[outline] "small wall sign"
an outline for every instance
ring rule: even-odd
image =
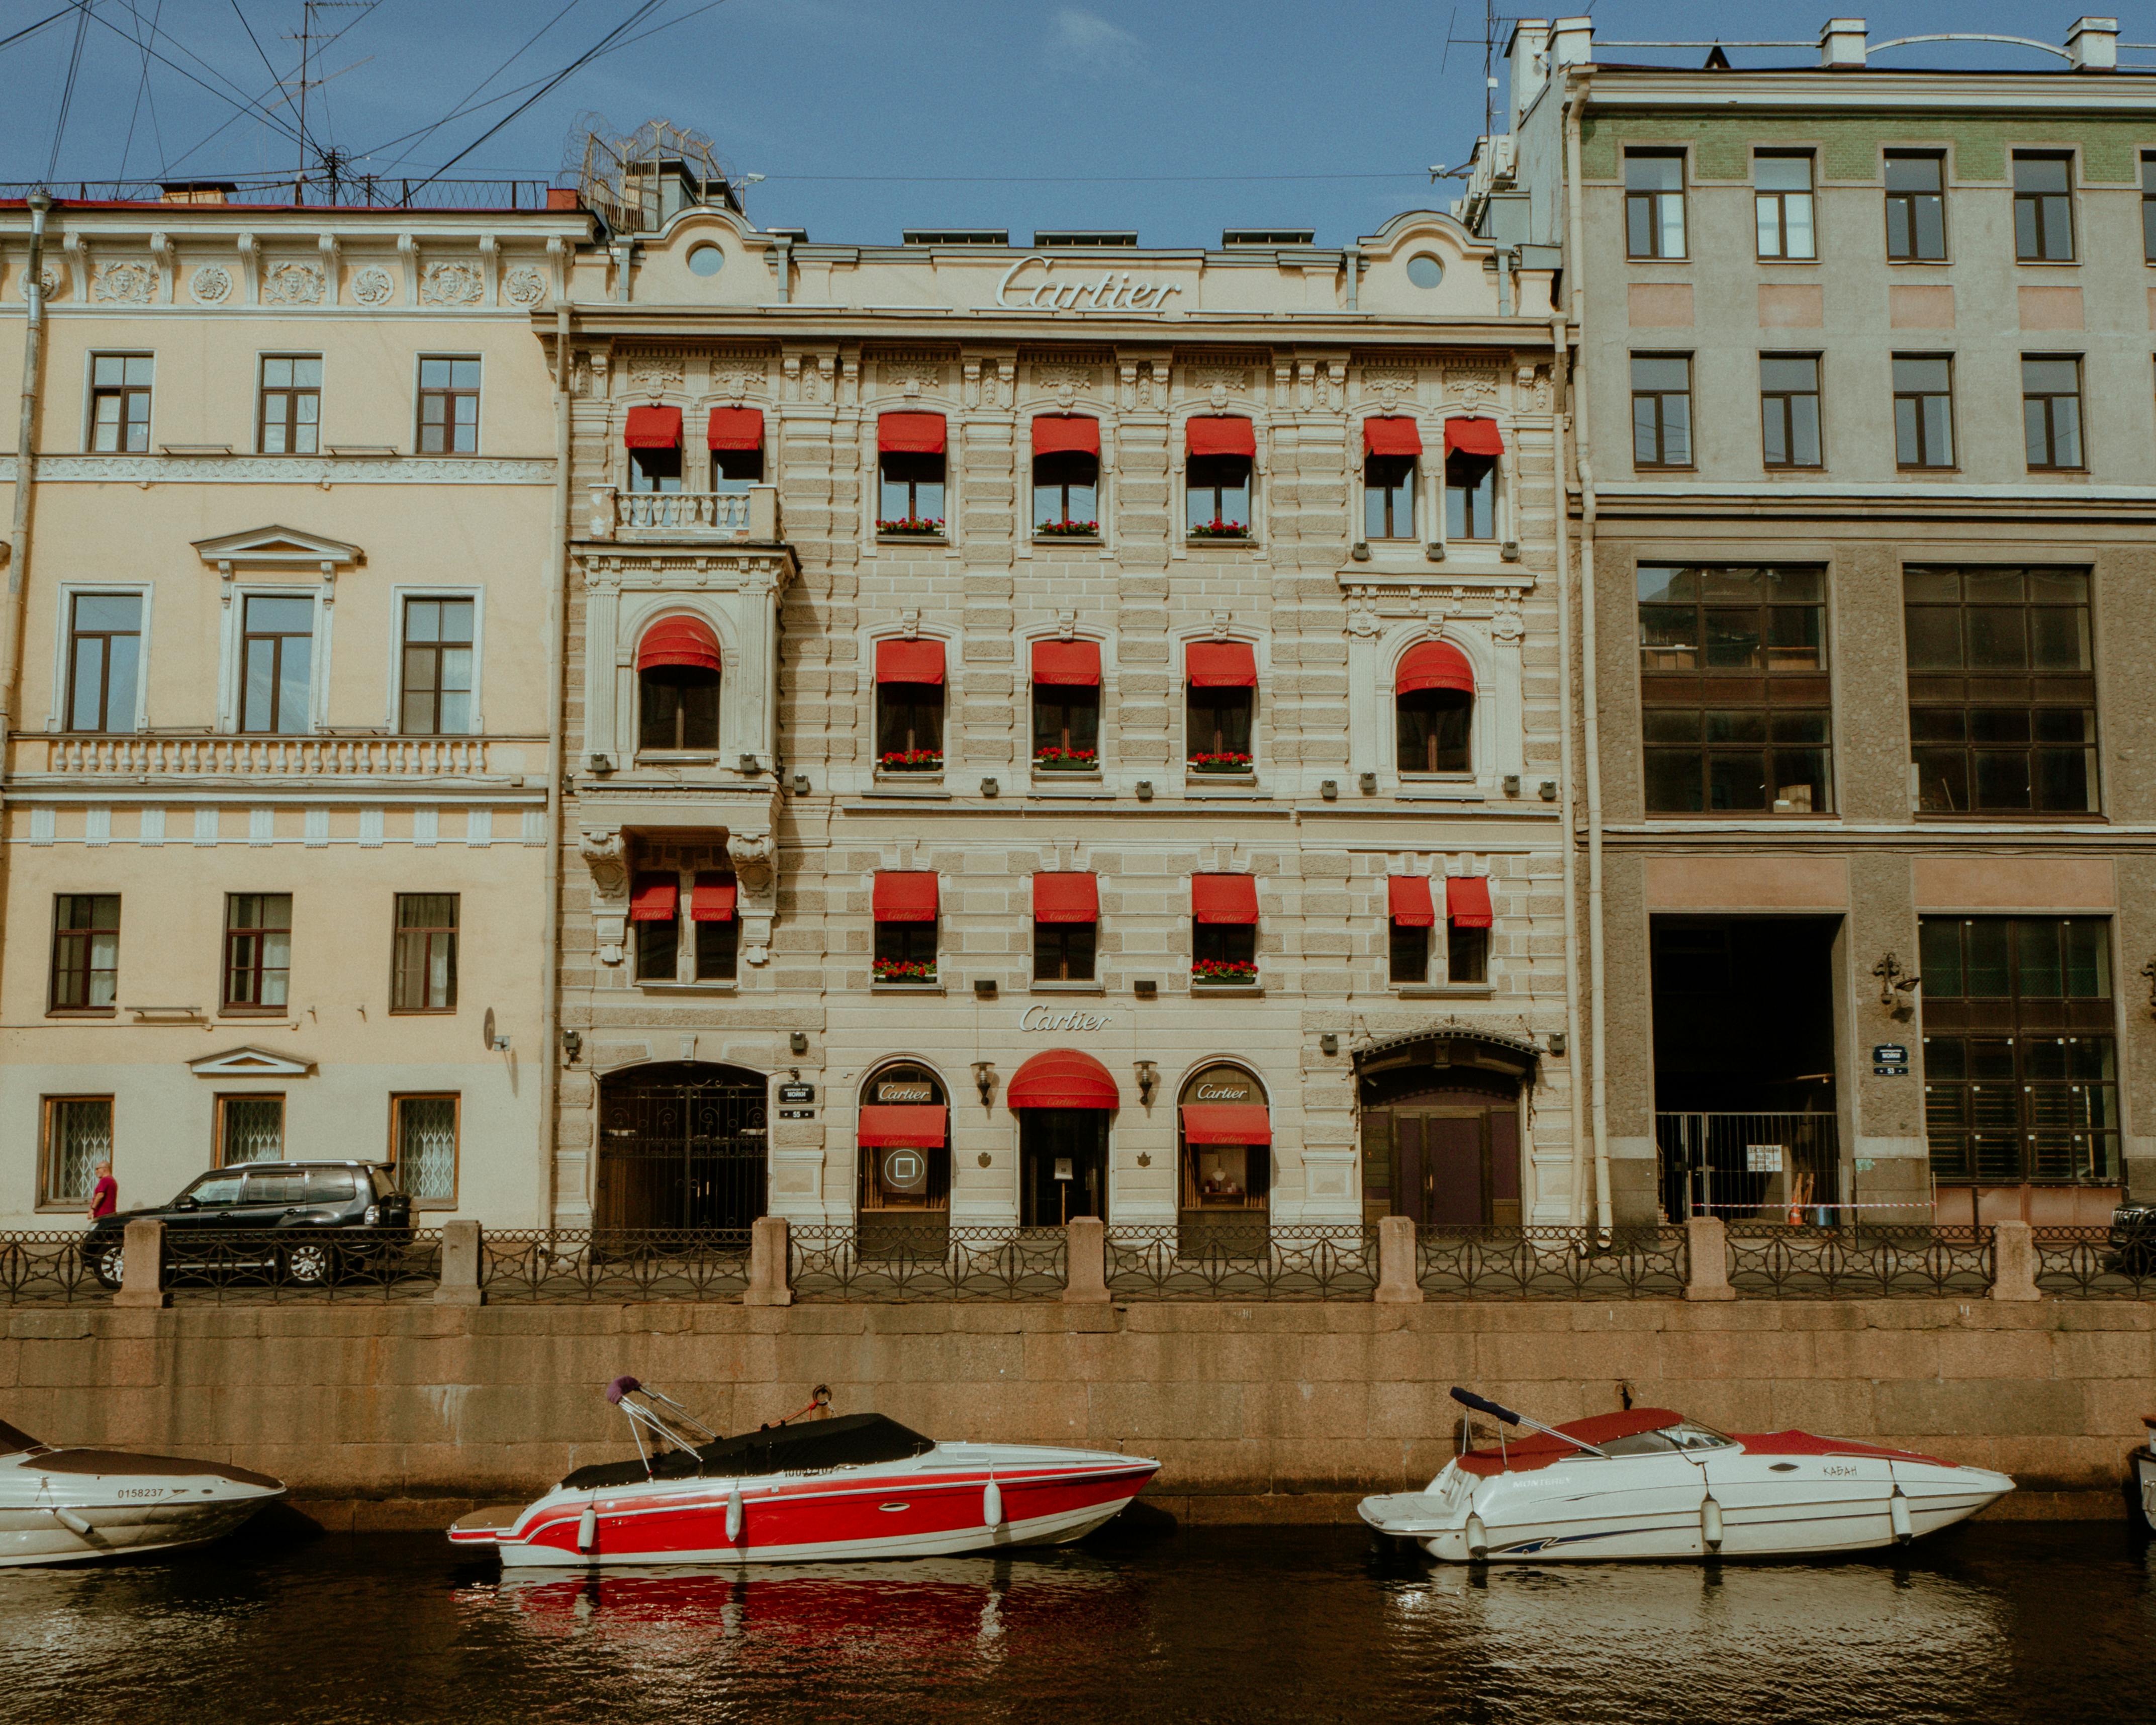
[[[786,1082],[778,1086],[778,1099],[781,1103],[796,1104],[814,1102],[815,1096],[815,1087],[812,1082]]]
[[[1779,1145],[1746,1145],[1747,1172],[1753,1173],[1779,1173],[1784,1172],[1784,1148]]]
[[[1874,1045],[1871,1050],[1874,1076],[1901,1076],[1908,1075],[1909,1052],[1905,1045],[1895,1044]]]

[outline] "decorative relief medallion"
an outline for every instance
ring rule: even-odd
[[[446,260],[427,264],[421,272],[420,295],[423,302],[448,306],[476,304],[484,294],[484,279],[477,264],[459,260]]]
[[[1501,385],[1500,373],[1494,370],[1466,370],[1447,367],[1444,374],[1445,388],[1448,397],[1471,407],[1495,403]]]
[[[931,352],[892,352],[876,356],[880,378],[883,388],[898,390],[909,398],[916,398],[925,391],[940,391],[944,388],[945,366],[943,357]]]
[[[685,364],[680,352],[642,349],[630,352],[624,359],[631,390],[657,395],[668,388],[680,390],[685,385]]]
[[[1081,393],[1091,394],[1097,384],[1097,374],[1092,365],[1065,362],[1035,362],[1033,367],[1033,380],[1035,391],[1053,396],[1060,408],[1068,410]]]
[[[747,396],[768,394],[767,356],[757,351],[719,349],[712,351],[706,358],[711,392],[738,404]]]
[[[511,302],[519,306],[529,308],[540,304],[546,296],[547,288],[545,276],[540,269],[530,265],[520,265],[511,269],[505,278],[504,292]]]
[[[1494,639],[1505,643],[1515,642],[1523,638],[1525,632],[1523,615],[1517,604],[1500,604],[1494,614],[1491,622],[1491,634]]]
[[[1412,368],[1383,368],[1364,367],[1362,372],[1362,390],[1366,398],[1375,398],[1384,410],[1389,413],[1403,401],[1413,401],[1418,395],[1419,374]]]
[[[59,290],[60,280],[55,270],[50,265],[40,269],[38,280],[44,299],[49,302],[56,296]],[[22,291],[24,298],[28,299],[28,278],[25,273]]]
[[[388,270],[377,266],[367,266],[355,272],[352,282],[352,297],[360,305],[377,307],[388,302],[394,292],[394,282]]]
[[[628,878],[626,844],[620,831],[601,832],[587,829],[579,834],[579,852],[592,873],[593,891],[601,899],[613,899],[625,896]]]
[[[294,262],[281,262],[265,266],[261,277],[260,298],[265,305],[293,306],[320,305],[323,298],[326,285],[322,270],[314,265]]]
[[[100,301],[146,305],[151,300],[157,278],[156,270],[146,262],[126,260],[96,264],[91,280],[92,298]]]
[[[1207,397],[1216,411],[1225,407],[1230,396],[1248,394],[1251,388],[1250,372],[1243,367],[1199,365],[1188,368],[1185,386]]]

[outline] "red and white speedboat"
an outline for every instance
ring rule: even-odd
[[[629,1417],[639,1448],[637,1460],[581,1467],[529,1506],[485,1509],[459,1519],[449,1531],[454,1544],[495,1550],[507,1567],[762,1563],[921,1557],[1071,1542],[1101,1526],[1128,1505],[1158,1469],[1158,1461],[1124,1454],[1034,1445],[937,1441],[876,1414],[814,1418],[722,1440],[664,1394],[624,1376],[608,1386],[608,1397]]]

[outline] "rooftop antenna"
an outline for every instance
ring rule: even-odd
[[[316,9],[326,7],[336,9],[371,9],[377,0],[302,0],[302,28],[297,36],[285,39],[298,42],[300,57],[296,103],[299,162],[294,177],[295,205],[304,203],[304,188],[308,175],[311,144],[306,128],[306,95],[311,83],[320,84],[327,80],[308,79],[311,42],[316,33],[313,28]],[[341,152],[333,150],[322,155],[332,186],[336,182],[338,167],[345,159]]]

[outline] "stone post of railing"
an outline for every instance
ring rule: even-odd
[[[2012,1220],[1994,1224],[1995,1272],[1989,1297],[1995,1301],[2034,1301],[2044,1297],[2036,1283],[2037,1257],[2031,1225],[2025,1222]]]
[[[1687,1277],[1685,1296],[1689,1301],[1727,1301],[1737,1296],[1728,1281],[1726,1229],[1722,1219],[1714,1217],[1692,1217],[1686,1220]]]
[[[484,1301],[481,1282],[482,1242],[480,1224],[472,1220],[449,1220],[444,1224],[439,1276],[434,1297],[437,1303],[463,1306],[480,1306]]]
[[[1416,1224],[1412,1217],[1387,1216],[1378,1222],[1379,1276],[1373,1298],[1377,1303],[1421,1303],[1424,1298],[1418,1275]]]
[[[169,1301],[162,1286],[162,1223],[155,1219],[145,1219],[126,1222],[124,1231],[122,1286],[114,1293],[113,1305],[121,1307],[162,1308]]]
[[[617,488],[610,485],[591,485],[589,488],[589,506],[588,527],[589,536],[597,539],[610,539],[613,537],[617,520]]]
[[[752,1222],[748,1265],[748,1285],[742,1296],[742,1304],[753,1307],[786,1307],[793,1302],[788,1276],[789,1236],[788,1220],[782,1216],[763,1216]]]
[[[1106,1281],[1105,1223],[1099,1218],[1082,1217],[1071,1219],[1066,1225],[1066,1283],[1062,1299],[1070,1303],[1107,1303],[1111,1297]]]

